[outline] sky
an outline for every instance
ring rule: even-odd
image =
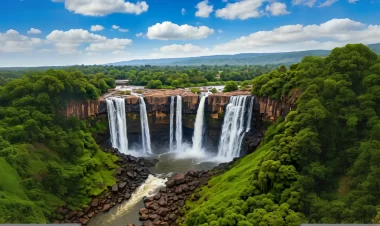
[[[246,53],[281,52],[315,49],[330,49],[350,43],[362,43],[367,44],[380,43],[380,0],[202,0],[147,0],[143,1],[129,0],[1,0],[0,13],[0,67],[41,66],[54,66],[80,64],[100,64],[137,59],[148,59]]]

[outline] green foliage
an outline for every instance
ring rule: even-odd
[[[218,92],[216,88],[214,88],[216,87],[212,88],[211,92],[213,93],[217,93]]]
[[[200,88],[191,88],[191,92],[197,94],[199,94],[201,92]]]
[[[358,44],[334,49],[327,58],[305,57],[299,64],[290,66],[290,70],[276,70],[253,79],[252,93],[259,96],[269,96],[276,99],[294,95],[294,90],[300,90],[303,94],[297,97],[297,108],[292,110],[285,119],[281,118],[266,131],[265,140],[260,149],[238,161],[232,169],[223,174],[212,179],[207,187],[203,187],[200,193],[202,197],[196,202],[187,201],[186,205],[190,207],[184,225],[201,225],[205,223],[217,225],[298,225],[302,223],[364,223],[379,222],[380,196],[378,179],[380,175],[379,165],[380,141],[379,133],[380,123],[379,117],[380,113],[380,69],[379,58],[364,45]],[[203,218],[215,214],[219,220]],[[343,177],[348,182],[339,184]],[[208,201],[204,201],[204,195],[209,195]]]
[[[229,92],[233,91],[238,90],[238,86],[236,82],[232,81],[228,81],[230,82],[226,82],[223,92]]]
[[[19,78],[8,81],[0,90],[0,169],[0,176],[3,181],[0,186],[0,223],[47,223],[52,218],[54,210],[60,205],[66,204],[73,209],[82,209],[90,200],[90,196],[97,195],[116,182],[112,176],[115,166],[113,157],[100,151],[92,136],[86,122],[73,118],[65,118],[61,113],[67,101],[71,99],[87,100],[97,98],[115,84],[113,79],[106,78],[103,74],[85,75],[75,70],[48,70],[44,72],[27,73]],[[99,122],[95,127],[98,131],[104,129]]]

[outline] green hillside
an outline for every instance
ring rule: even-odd
[[[200,192],[201,198],[196,202],[188,201],[185,209],[187,217],[183,225],[192,226],[202,225],[217,226],[233,225],[244,226],[297,226],[303,223],[380,223],[380,195],[378,187],[379,170],[380,134],[380,57],[363,45],[348,45],[343,48],[335,48],[326,58],[314,57],[306,57],[299,63],[291,66],[289,70],[281,72],[277,70],[257,77],[253,81],[252,93],[258,96],[269,96],[278,100],[283,96],[292,96],[293,90],[301,90],[302,94],[297,101],[297,108],[290,112],[285,119],[280,119],[266,131],[264,144],[255,152],[243,158],[229,171],[212,179]]]

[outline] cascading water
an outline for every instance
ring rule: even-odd
[[[182,130],[182,97],[178,95],[177,98],[176,115],[176,151],[179,153],[182,145],[182,135],[183,137]]]
[[[250,106],[248,114],[245,120],[245,110],[248,96],[232,96],[229,103],[226,108],[226,112],[222,129],[222,132],[219,144],[218,155],[220,157],[231,159],[239,156],[240,152],[241,144],[244,134],[250,127],[250,122],[252,115],[252,107]],[[245,121],[248,121],[247,125],[248,126],[244,127]]]
[[[203,129],[204,117],[204,113],[205,101],[207,97],[207,95],[205,95],[201,97],[199,106],[197,112],[196,118],[194,126],[194,132],[192,140],[193,142],[192,150],[195,152],[200,152],[202,148]]]
[[[248,119],[248,123],[246,131],[247,133],[251,128],[252,119],[253,107],[255,99],[256,98],[252,96],[251,98],[250,107],[249,105]]]
[[[106,99],[109,122],[111,140],[112,146],[113,148],[117,148],[121,153],[125,153],[125,155],[128,151],[127,127],[126,122],[125,106],[125,102],[124,98],[108,98]]]
[[[174,125],[174,98],[176,97],[172,96],[171,95],[170,112],[170,138],[169,142],[170,146],[170,151],[171,153],[174,149],[174,141],[173,137]]]
[[[151,144],[149,127],[147,114],[145,102],[142,96],[139,97],[140,113],[141,123],[142,139],[143,149],[144,153],[152,153],[151,148]]]

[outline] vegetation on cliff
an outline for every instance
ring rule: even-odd
[[[235,167],[224,174],[213,179],[200,191],[201,199],[195,203],[188,201],[189,210],[184,225],[223,226],[231,225],[246,226],[260,225],[265,226],[298,225],[302,222],[319,223],[379,223],[380,196],[378,179],[379,175],[380,133],[380,58],[366,46],[359,44],[334,49],[328,57],[305,57],[300,63],[291,66],[289,70],[276,70],[253,79],[253,94],[260,96],[269,96],[278,100],[283,96],[292,95],[292,90],[299,89],[303,92],[297,102],[297,108],[290,112],[285,119],[280,119],[266,131],[265,140],[260,149],[238,161]]]
[[[20,78],[9,77],[0,88],[0,176],[2,181],[0,185],[0,223],[45,223],[54,217],[53,213],[57,206],[66,205],[73,209],[80,209],[90,202],[90,196],[99,194],[108,186],[112,185],[116,182],[112,175],[115,167],[115,158],[99,150],[86,123],[73,118],[66,119],[61,113],[67,101],[71,99],[95,99],[115,85],[115,81],[102,75],[85,75],[79,71],[49,70],[45,72],[32,72],[16,76]]]

